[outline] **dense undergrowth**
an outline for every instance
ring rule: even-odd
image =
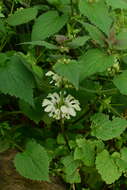
[[[8,0],[0,2],[0,122],[0,152],[6,151],[7,149],[16,148],[19,152],[14,159],[14,165],[17,171],[23,176],[32,180],[36,180],[51,181],[52,176],[59,176],[67,185],[67,190],[100,190],[109,189],[116,190],[127,189],[127,119],[127,22],[127,0]]]

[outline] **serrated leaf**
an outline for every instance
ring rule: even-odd
[[[72,156],[67,156],[62,159],[62,163],[64,164],[64,169],[65,175],[64,177],[66,182],[69,183],[73,184],[74,183],[79,183],[81,182],[81,178],[79,173],[78,168],[80,166],[80,162],[78,160],[74,160]]]
[[[120,75],[116,76],[113,80],[114,85],[118,88],[121,94],[127,95],[127,70],[123,71]]]
[[[43,40],[52,35],[53,35],[59,31],[66,23],[68,19],[69,18],[65,15],[63,15],[59,16],[57,11],[49,11],[45,13],[38,17],[33,27],[32,34],[32,41],[34,41]]]
[[[113,8],[114,9],[127,9],[127,1],[125,0],[114,0],[116,1],[112,0],[106,0],[107,4]]]
[[[100,44],[102,47],[106,44],[104,42],[105,37],[101,31],[96,27],[95,26],[88,23],[81,22],[81,23],[85,28],[88,32],[90,36],[92,39],[93,41],[94,39],[95,43],[96,43]]]
[[[119,157],[115,159],[115,161],[121,171],[122,172],[126,172],[127,170],[127,148],[125,147],[124,147],[120,150],[121,156],[119,156]]]
[[[92,123],[91,127],[92,131],[92,135],[97,137],[97,138],[105,141],[108,140],[112,139],[119,136],[123,133],[127,126],[127,120],[123,119],[117,117],[112,120],[113,121],[109,120],[108,116],[105,116],[107,115],[100,113],[95,114],[92,118]]]
[[[31,141],[27,143],[26,150],[22,153],[18,153],[16,156],[14,160],[14,164],[16,168],[17,171],[24,177],[34,180],[38,180],[49,181],[49,174],[48,176],[49,170],[49,159],[47,153],[43,147],[35,142],[36,141]]]
[[[107,150],[105,150],[103,151],[97,155],[96,160],[96,167],[103,180],[108,184],[112,184],[113,183],[117,180],[118,180],[122,173],[120,171],[114,161],[109,154]]]
[[[24,24],[36,18],[38,12],[37,8],[33,8],[35,7],[31,8],[27,8],[16,11],[15,13],[8,17],[7,21],[9,25],[14,26],[15,26],[19,25]]]
[[[83,139],[77,139],[77,141],[76,141],[78,146],[75,150],[74,155],[74,160],[82,160],[84,164],[84,165],[88,166],[92,166],[94,164],[95,154],[94,146],[90,141]]]
[[[66,64],[62,62],[59,62],[55,64],[53,68],[55,72],[64,77],[77,88],[79,87],[79,83],[80,71],[81,73],[80,68],[80,66],[78,62],[74,60],[71,60],[70,62]]]
[[[8,94],[12,96],[15,96],[23,100],[32,105],[34,104],[33,101],[33,93],[34,83],[34,79],[31,73],[24,65],[21,61],[17,55],[15,55],[10,58],[10,59],[6,64],[5,66],[1,67],[0,68],[0,91],[5,94]]]
[[[112,24],[112,20],[108,11],[108,8],[105,3],[104,0],[101,0],[97,2],[91,3],[87,1],[83,0],[80,0],[79,5],[79,9],[81,13],[82,14],[87,17],[90,21],[98,27],[105,33],[108,35]]]
[[[105,53],[104,52],[97,49],[90,49],[92,50],[88,50],[84,55],[80,57],[79,61],[80,63],[80,65],[81,69],[80,67],[81,75],[80,73],[81,80],[85,79],[87,77],[92,75],[96,73],[103,72],[108,68],[112,66],[114,63],[114,56],[110,56]]]

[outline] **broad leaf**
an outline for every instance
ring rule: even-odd
[[[107,4],[113,8],[114,9],[127,9],[127,1],[125,0],[114,0],[116,1],[112,0],[106,0]]]
[[[104,52],[97,49],[90,49],[92,50],[88,50],[83,56],[81,56],[79,61],[80,63],[81,68],[80,69],[81,73],[80,77],[81,75],[81,80],[85,79],[85,78],[94,74],[98,72],[104,72],[107,68],[112,66],[114,63],[114,57],[112,56],[110,56],[105,53]]]
[[[17,11],[9,17],[8,17],[7,21],[9,25],[14,26],[15,26],[19,25],[24,24],[36,18],[38,12],[36,7],[35,9],[34,7],[32,8],[28,8],[22,9]]]
[[[90,21],[98,27],[105,33],[108,35],[111,27],[112,21],[112,20],[108,11],[108,8],[104,2],[104,0],[100,0],[99,2],[89,3],[89,2],[84,0],[80,0],[79,4],[79,8],[81,13],[82,14],[87,17]]]
[[[114,161],[109,154],[110,153],[106,150],[103,151],[97,155],[96,160],[96,167],[103,180],[108,184],[112,184],[113,183],[117,180],[118,180],[122,173],[120,171]]]
[[[38,17],[33,27],[32,34],[32,41],[44,40],[45,38],[50,37],[50,36],[55,34],[55,33],[59,32],[59,31],[66,23],[68,19],[69,18],[65,15],[61,15],[60,17],[57,11],[49,11],[45,13]]]
[[[118,89],[120,90],[121,94],[127,95],[127,70],[126,70],[124,71],[123,72],[123,73],[117,76],[113,79],[113,82]]]
[[[112,139],[119,136],[123,133],[127,126],[127,120],[121,119],[122,118],[117,118],[117,117],[112,120],[113,121],[109,120],[109,119],[107,115],[100,113],[95,114],[92,118],[92,125],[91,127],[92,131],[92,135],[97,137],[97,138],[105,141],[108,140]]]
[[[36,141],[31,141],[27,144],[26,149],[23,153],[18,153],[15,158],[14,160],[14,164],[15,166],[17,171],[24,177],[29,178],[27,179],[38,180],[49,181],[49,159],[47,153],[43,147],[35,142]]]
[[[70,62],[66,64],[67,63],[60,62],[56,63],[54,67],[53,67],[55,71],[56,72],[60,75],[64,77],[77,88],[79,87],[79,83],[80,71],[81,73],[80,68],[80,66],[78,62],[74,60],[71,60]]]
[[[17,55],[13,56],[10,59],[4,66],[0,67],[0,91],[5,94],[8,94],[12,96],[15,96],[23,100],[32,105],[34,104],[33,101],[33,96],[34,80],[33,76],[30,71],[26,68]]]
[[[91,142],[84,139],[77,139],[77,143],[78,147],[75,149],[74,155],[74,159],[77,160],[82,160],[84,164],[84,165],[88,166],[92,166],[94,164],[95,154],[94,146]]]
[[[92,39],[93,41],[94,39],[94,43],[98,43],[99,44],[103,47],[105,44],[104,43],[105,37],[101,31],[96,27],[95,26],[88,23],[81,22],[81,23],[85,28],[88,32],[90,36]]]

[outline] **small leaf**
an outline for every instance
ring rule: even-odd
[[[38,180],[49,181],[49,177],[48,172],[49,174],[49,159],[47,153],[43,147],[35,142],[36,141],[31,141],[27,143],[26,150],[22,153],[18,153],[15,158],[14,160],[14,164],[16,168],[17,171],[24,177],[29,178],[27,179]]]
[[[113,121],[109,120],[109,119],[107,115],[100,113],[95,114],[92,118],[92,122],[93,122],[91,127],[92,131],[92,135],[97,137],[97,138],[105,141],[108,140],[112,139],[121,135],[127,127],[127,120],[123,119],[117,117],[112,120]]]
[[[45,13],[38,17],[33,27],[32,34],[32,41],[44,40],[45,39],[50,36],[55,34],[55,33],[59,32],[59,31],[66,23],[68,19],[69,18],[65,15],[63,15],[59,16],[57,11],[49,11]]]
[[[36,7],[35,9],[34,7],[32,8],[28,8],[22,9],[17,11],[9,17],[8,17],[7,21],[9,25],[14,26],[15,26],[19,25],[24,24],[36,18],[38,12]]]
[[[104,0],[100,0],[99,2],[89,3],[89,2],[84,0],[80,0],[79,5],[79,9],[81,13],[82,14],[88,18],[91,22],[101,29],[104,33],[108,35],[112,24],[112,20],[108,11],[108,8],[105,3]]]
[[[120,171],[114,161],[109,154],[107,150],[105,150],[103,151],[97,155],[96,160],[96,167],[103,180],[108,184],[112,184],[113,183],[117,180],[118,180],[122,173]]]
[[[73,49],[74,49],[78,48],[82,46],[89,40],[89,36],[81,36],[79,37],[78,37],[72,40],[72,42],[68,42],[67,45],[68,46]]]
[[[62,159],[63,166],[64,164],[64,169],[65,175],[64,177],[66,182],[69,183],[73,184],[74,183],[79,183],[81,182],[81,178],[79,173],[78,168],[80,165],[80,161],[76,160],[74,160],[72,156],[67,156]]]
[[[127,95],[127,70],[124,70],[123,73],[122,73],[114,78],[113,81],[114,85],[120,90],[121,94]]]

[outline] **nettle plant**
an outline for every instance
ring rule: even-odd
[[[25,177],[34,180],[38,180],[51,181],[51,176],[58,176],[64,180],[67,184],[68,189],[76,189],[83,190],[87,188],[98,190],[107,188],[114,189],[121,189],[121,183],[126,189],[127,161],[127,122],[126,117],[127,95],[127,6],[126,0],[58,0],[37,1],[9,0],[0,3],[0,93],[1,114],[0,117],[1,122],[0,133],[0,152],[16,147],[20,152],[14,157],[14,164],[18,172]]]

